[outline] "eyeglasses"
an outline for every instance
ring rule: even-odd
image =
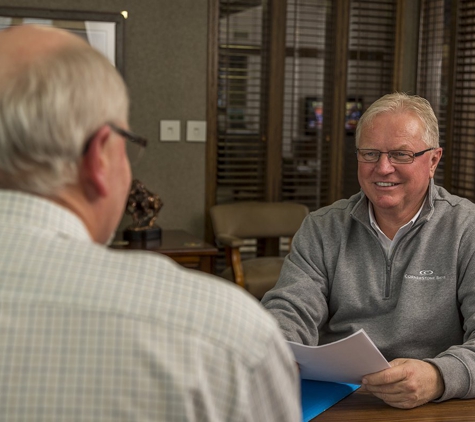
[[[427,152],[436,149],[433,147],[419,152],[415,152],[406,150],[394,150],[385,152],[373,149],[356,149],[357,160],[360,162],[369,163],[374,163],[378,162],[382,154],[388,154],[388,160],[393,164],[408,164],[413,163],[415,158],[421,156]]]
[[[127,144],[127,151],[131,165],[136,164],[141,158],[148,143],[148,140],[129,131],[118,127],[112,123],[107,123],[110,128],[115,132],[121,136],[123,136],[127,140],[131,142]]]
[[[131,142],[127,144],[127,153],[131,164],[136,164],[140,159],[148,143],[148,140],[135,134],[130,131],[120,128],[114,124],[110,122],[106,124],[116,133],[123,137],[127,140]],[[93,134],[86,142],[83,151],[83,155],[87,153],[91,142],[95,134]]]

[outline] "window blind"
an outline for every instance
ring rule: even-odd
[[[451,152],[452,156],[450,189],[452,193],[475,200],[475,0],[458,0],[458,6],[455,37],[457,41],[453,44],[456,49],[454,53],[455,57],[453,104]]]
[[[330,109],[324,111],[325,85],[325,62],[328,58],[327,44],[329,36],[332,2],[309,0],[287,0],[286,46],[282,154],[282,199],[303,203],[311,209],[318,209],[325,200],[329,183],[328,176],[328,147],[323,140],[323,129],[324,115],[330,115]]]
[[[239,1],[219,0],[218,60],[218,119],[216,203],[231,202],[241,200],[262,200],[265,194],[264,190],[266,169],[265,114],[267,63],[266,32],[268,27],[267,14],[263,12],[267,6],[266,1],[245,0]]]
[[[436,183],[444,185],[450,192],[475,201],[475,21],[475,0],[422,0],[420,40],[420,48],[418,72],[418,93],[430,101],[439,120],[440,142],[445,151],[435,177]]]

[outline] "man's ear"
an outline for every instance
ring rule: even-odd
[[[83,185],[86,195],[92,199],[98,197],[105,197],[109,192],[109,181],[107,175],[107,171],[109,164],[109,160],[106,147],[111,133],[111,129],[107,125],[103,125],[93,136],[90,140],[88,148],[84,155],[80,164],[80,179]]]
[[[435,172],[440,161],[442,156],[443,151],[442,148],[437,148],[433,153],[431,159],[430,178],[434,177]]]

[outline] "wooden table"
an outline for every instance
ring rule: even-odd
[[[475,399],[467,400],[454,399],[441,403],[429,403],[420,407],[408,410],[399,409],[391,407],[367,392],[358,390],[312,420],[316,422],[344,422],[348,421],[375,422],[381,422],[402,421],[406,422],[419,421],[432,422],[447,421],[458,422],[475,421]]]
[[[190,234],[182,230],[162,230],[162,238],[160,244],[152,241],[145,245],[139,242],[136,243],[132,242],[127,243],[123,242],[115,242],[110,246],[115,249],[146,250],[156,252],[166,255],[185,267],[200,270],[205,272],[212,273],[213,265],[213,261],[218,252],[217,248]]]

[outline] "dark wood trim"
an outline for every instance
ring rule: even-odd
[[[348,47],[350,12],[350,0],[341,0],[334,3],[334,17],[335,27],[333,44],[335,48],[334,64],[333,93],[333,103],[332,118],[330,132],[330,185],[328,202],[331,203],[343,197],[343,171],[345,140],[345,110],[347,91]]]
[[[451,45],[450,46],[448,75],[450,76],[448,83],[448,98],[446,118],[446,135],[444,153],[444,187],[451,192],[452,184],[453,152],[454,139],[453,141],[454,123],[454,109],[456,81],[457,59],[457,50],[458,38],[457,31],[459,24],[459,0],[453,0],[452,2],[450,36]]]
[[[221,12],[221,15],[218,17],[228,16],[246,9],[250,9],[254,7],[257,7],[261,5],[261,0],[243,0],[245,1],[237,0],[232,0],[229,2],[231,6],[232,4],[232,10],[228,10],[228,13]]]
[[[401,91],[403,83],[403,79],[404,43],[404,27],[405,5],[405,0],[397,0],[396,11],[395,38],[395,47],[393,69],[393,82],[392,87],[393,91]]]
[[[271,0],[269,9],[268,7],[270,30],[270,35],[268,75],[269,79],[268,87],[267,112],[268,117],[266,131],[267,153],[267,164],[265,198],[268,202],[279,201],[281,197],[282,173],[282,149],[283,127],[283,114],[285,71],[285,49],[287,0]]]
[[[217,133],[218,118],[217,114],[218,110],[217,100],[218,94],[218,41],[219,19],[219,0],[208,0],[208,21],[207,72],[207,109],[206,113],[207,119],[206,167],[205,176],[205,240],[209,243],[214,243],[214,234],[210,217],[210,209],[216,202],[217,164],[216,160],[217,154],[218,132]]]
[[[405,92],[415,94],[417,90],[418,51],[419,49],[419,26],[421,11],[421,0],[397,0],[396,5],[395,45],[394,59],[393,70],[394,68],[392,89],[395,91]]]
[[[2,6],[0,9],[0,16],[23,17],[32,17],[44,19],[59,20],[70,20],[115,22],[120,23],[124,18],[119,12],[104,12],[77,10],[66,10],[19,7],[12,7]]]

